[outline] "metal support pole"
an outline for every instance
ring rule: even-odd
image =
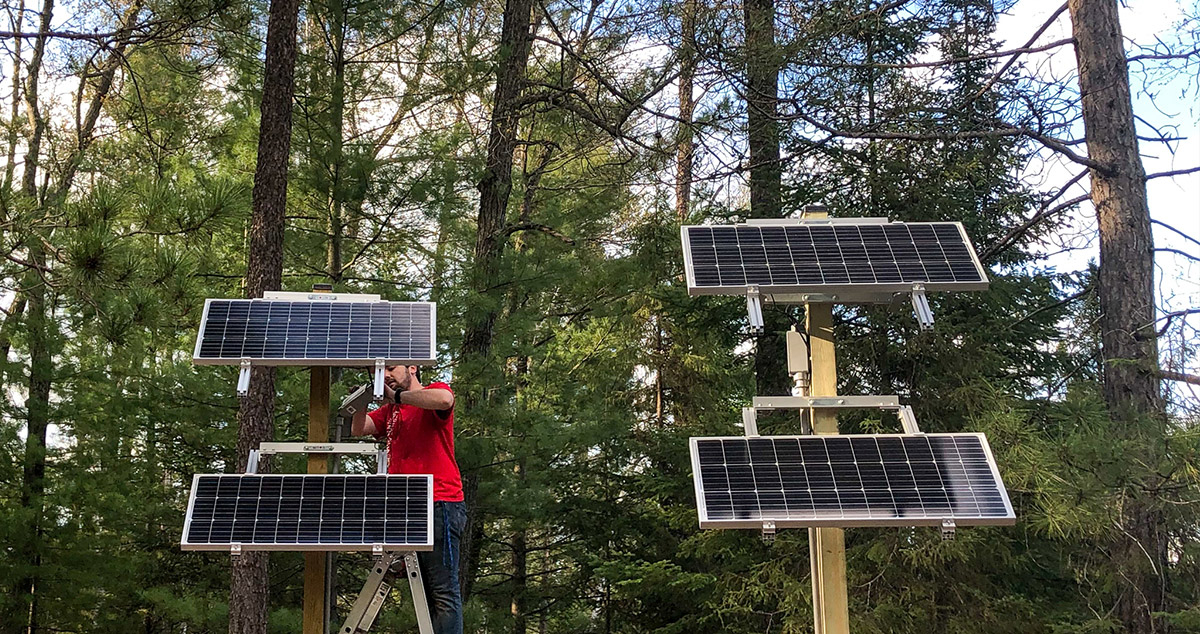
[[[813,591],[814,622],[816,634],[849,634],[848,597],[843,528],[809,528],[809,536]],[[835,351],[833,334],[832,303],[807,304],[807,328],[811,358],[811,397],[836,396],[837,392]],[[814,434],[837,434],[837,409],[820,408],[811,410],[811,423]]]
[[[328,625],[326,615],[326,552],[305,552],[302,628],[303,634],[325,634]],[[326,366],[312,366],[310,370],[310,390],[308,443],[329,443],[330,392],[330,368]],[[329,472],[329,453],[309,453],[307,459],[307,474],[324,474]]]

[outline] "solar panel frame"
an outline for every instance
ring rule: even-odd
[[[893,527],[940,526],[944,520],[951,519],[959,526],[1014,525],[1016,520],[1012,505],[989,445],[983,433],[944,433],[940,434],[880,434],[832,435],[691,437],[689,443],[700,529],[762,529],[765,522],[773,522],[776,528],[836,527]],[[776,440],[799,439],[912,438],[934,438],[938,437],[973,437],[979,440],[991,477],[1002,500],[1005,512],[1003,516],[978,517],[958,516],[952,513],[887,517],[811,517],[807,518],[769,517],[722,519],[710,518],[703,482],[699,452],[699,442],[709,440],[755,440],[759,439]]]
[[[891,301],[896,294],[912,292],[917,283],[928,291],[964,291],[987,290],[989,283],[986,272],[966,233],[965,227],[959,222],[889,222],[881,218],[854,218],[846,219],[793,220],[730,225],[686,225],[681,227],[681,237],[684,254],[686,279],[690,295],[744,295],[751,286],[778,301],[791,300],[785,296],[811,294],[829,297],[843,303],[875,303]],[[955,227],[969,256],[969,263],[978,281],[944,281],[850,282],[852,272],[847,268],[843,281],[801,281],[798,273],[796,283],[782,284],[743,283],[704,285],[697,283],[696,265],[690,231],[694,229],[752,228],[761,230],[778,228],[803,227],[809,229],[827,229],[836,233],[839,228],[846,232],[849,228],[870,229],[878,227],[882,235],[897,228],[929,227],[932,232],[937,225]],[[864,252],[857,262],[841,251],[843,245],[853,248],[854,244],[849,242],[843,243],[836,236],[834,241],[839,247],[839,253],[828,261],[855,266],[865,265],[869,268],[870,256]],[[885,236],[881,244],[887,244],[890,251],[894,246],[903,247],[906,243],[893,243]],[[793,249],[785,257],[795,266],[797,257]],[[739,261],[745,269],[744,251],[738,251]],[[821,255],[814,250],[813,262],[821,261]],[[769,256],[764,245],[762,260],[766,263]],[[897,266],[897,278],[904,275]],[[893,261],[898,259],[893,251]]]
[[[354,301],[350,302],[285,300],[277,299],[240,299],[206,298],[200,325],[193,351],[193,363],[197,365],[239,365],[247,357],[254,365],[271,366],[307,366],[370,367],[380,360],[389,365],[432,365],[436,363],[437,340],[436,335],[437,311],[436,303],[428,302]],[[202,351],[213,302],[229,302],[246,303],[252,306],[266,304],[306,304],[316,306],[351,305],[384,306],[410,305],[429,308],[429,345],[426,356],[386,356],[382,357],[368,356],[269,356],[265,354],[266,342],[263,356],[203,356]]]
[[[431,551],[433,547],[433,475],[427,474],[194,474],[183,530],[180,541],[182,551],[228,551],[236,545],[243,551],[289,551],[293,552],[312,551],[338,552],[371,551],[380,546],[386,551]],[[426,539],[420,543],[409,541],[375,541],[345,542],[341,541],[319,542],[279,542],[232,541],[234,526],[230,527],[231,541],[189,541],[201,479],[207,477],[228,479],[265,478],[277,478],[299,480],[314,478],[359,478],[363,479],[422,480],[425,488],[424,521]],[[298,506],[296,513],[298,519],[303,512]],[[395,519],[390,521],[411,522],[404,519]],[[390,520],[371,520],[385,522]]]

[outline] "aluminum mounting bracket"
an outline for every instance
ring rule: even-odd
[[[236,388],[237,397],[246,397],[248,394],[251,372],[251,360],[248,358],[241,358],[239,372]]]
[[[925,287],[921,284],[916,284],[913,288],[911,295],[914,313],[921,330],[929,330],[933,328],[934,322],[934,316],[925,293]]]
[[[750,331],[754,333],[762,333],[765,328],[762,309],[762,296],[757,286],[752,286],[747,288],[746,293],[748,318]]]
[[[384,387],[385,365],[384,359],[376,359],[374,367],[374,386],[373,397],[376,402],[383,401],[385,394]]]

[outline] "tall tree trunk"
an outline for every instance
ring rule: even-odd
[[[342,281],[343,256],[342,251],[345,226],[344,212],[346,205],[346,188],[343,181],[347,171],[344,164],[344,151],[345,69],[345,8],[340,0],[328,1],[329,38],[331,49],[331,69],[333,74],[330,89],[330,105],[328,126],[330,130],[329,169],[331,180],[328,201],[328,215],[327,228],[329,235],[326,266],[331,283],[337,284]]]
[[[27,427],[22,475],[21,507],[29,515],[31,522],[27,529],[25,548],[20,558],[28,570],[19,585],[18,596],[24,599],[27,610],[25,626],[30,634],[38,631],[38,585],[42,560],[46,480],[45,476],[47,452],[46,444],[50,419],[50,397],[53,373],[50,317],[52,313],[48,289],[36,270],[30,270],[25,277],[28,302],[26,316],[26,333],[30,358],[30,371],[26,403]],[[45,267],[46,255],[37,235],[30,241],[29,254],[30,262],[35,267]]]
[[[27,426],[22,468],[20,507],[29,519],[15,551],[22,570],[16,585],[10,612],[5,615],[5,629],[17,632],[35,632],[38,628],[37,596],[43,548],[43,524],[47,436],[50,419],[50,397],[52,377],[51,329],[48,289],[41,276],[47,259],[40,233],[34,228],[29,228],[25,242],[31,267],[22,277],[22,292],[26,302],[24,323],[29,357],[28,393],[25,404]],[[33,210],[41,209],[37,186],[41,146],[46,126],[39,104],[39,78],[54,7],[54,0],[44,0],[39,23],[40,35],[36,38],[24,88],[25,107],[28,123],[27,144],[21,186],[21,205]]]
[[[529,525],[524,509],[517,509],[512,518],[512,588],[510,594],[510,612],[513,618],[513,634],[526,634],[528,625],[528,593]],[[533,169],[529,169],[529,161],[533,152],[531,147],[525,146],[520,154],[523,167],[525,189],[517,222],[523,225],[532,221],[537,192],[540,187],[540,181],[555,153],[555,146],[546,146]],[[516,491],[524,491],[527,487],[527,456],[530,449],[528,428],[522,423],[513,429],[515,461],[514,470]],[[519,406],[524,406],[529,379],[530,357],[522,353],[517,358],[509,381],[514,387],[514,398]],[[517,286],[512,286],[508,292],[507,315],[512,316],[521,309],[530,295]],[[527,242],[519,235],[513,242],[514,253],[523,253],[527,248]],[[531,122],[528,138],[534,138],[535,125]],[[522,348],[531,344],[527,340]]]
[[[754,218],[782,218],[782,177],[777,116],[779,65],[774,36],[775,5],[773,0],[743,0],[746,70],[747,141],[749,153],[750,216]],[[755,365],[757,393],[761,395],[785,395],[791,392],[786,370],[784,330],[788,326],[776,311],[765,311],[765,333],[757,338]]]
[[[11,125],[7,139],[6,160],[3,182],[0,186],[0,209],[4,212],[0,217],[0,221],[9,217],[8,197],[11,193],[15,167],[16,148],[19,140],[19,132],[20,128],[18,124],[20,114],[22,63],[22,39],[20,35],[23,29],[23,18],[25,11],[25,0],[19,0],[16,12],[10,19],[10,27],[14,33],[18,35],[13,42],[12,93],[11,112],[10,117]]]
[[[514,518],[512,541],[512,585],[510,609],[513,620],[513,634],[526,634],[528,611],[527,601],[528,581],[528,527],[524,518],[519,516]],[[526,460],[524,455],[518,457],[514,468],[517,491],[524,490],[526,483]],[[525,451],[520,446],[517,451]],[[518,513],[525,512],[521,509]]]
[[[480,201],[471,285],[473,291],[481,296],[499,299],[497,285],[500,263],[507,240],[504,230],[507,223],[507,208],[512,185],[513,154],[517,145],[516,132],[520,115],[519,98],[524,86],[531,41],[530,24],[533,0],[506,0],[499,48],[499,60],[489,134],[485,172],[479,185]],[[476,493],[478,474],[469,471],[463,474],[467,513],[467,520],[460,564],[460,580],[464,602],[469,598],[480,546],[479,533],[482,526]],[[461,352],[461,357],[481,359],[489,353],[493,342],[494,327],[501,301],[489,302],[482,315],[474,315],[465,332]]]
[[[1158,353],[1154,329],[1153,246],[1146,194],[1146,178],[1138,150],[1125,55],[1116,0],[1070,0],[1068,6],[1072,22],[1089,158],[1105,167],[1090,170],[1091,196],[1099,221],[1100,261],[1098,279],[1103,367],[1103,394],[1110,413],[1128,439],[1138,439],[1149,455],[1141,457],[1154,466],[1165,431],[1164,409],[1158,374]],[[1148,487],[1135,487],[1122,510],[1122,531],[1115,548],[1122,586],[1116,611],[1127,632],[1138,634],[1166,631],[1166,624],[1152,615],[1166,608],[1167,542],[1161,508]]]
[[[292,119],[292,108],[297,41],[298,0],[271,0],[269,16],[259,139],[252,199],[252,213],[246,283],[247,298],[261,297],[264,291],[281,289],[283,238]],[[234,558],[231,575],[229,633],[234,634],[265,634],[267,629],[269,588],[268,581],[268,559],[266,553],[252,552]],[[253,367],[249,392],[238,407],[237,469],[244,472],[251,449],[273,438],[274,426],[275,371],[273,367]],[[260,463],[259,471],[269,471],[269,464]]]
[[[691,190],[693,181],[694,145],[694,134],[691,126],[694,115],[694,78],[696,66],[695,33],[697,0],[684,0],[681,18],[681,39],[679,49],[680,62],[679,87],[679,132],[676,165],[675,202],[677,219],[681,223],[686,222],[690,209]]]

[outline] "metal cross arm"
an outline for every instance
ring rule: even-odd
[[[896,412],[904,432],[910,434],[917,434],[921,433],[911,406],[900,404],[898,395],[858,395],[852,396],[814,397],[800,396],[778,396],[754,397],[751,407],[743,411],[743,421],[747,429],[754,428],[754,434],[747,433],[747,435],[757,435],[757,428],[754,423],[756,411],[793,410],[840,409],[878,409]]]
[[[868,395],[861,396],[806,397],[802,396],[756,396],[753,400],[753,407],[757,410],[769,411],[779,409],[802,409],[825,408],[854,409],[898,409],[900,405],[898,395]]]
[[[377,460],[377,473],[386,473],[387,461],[386,450],[374,443],[312,443],[290,442],[262,442],[257,449],[251,450],[247,465],[246,473],[257,473],[259,457],[280,454],[318,454],[341,455],[374,455]]]

